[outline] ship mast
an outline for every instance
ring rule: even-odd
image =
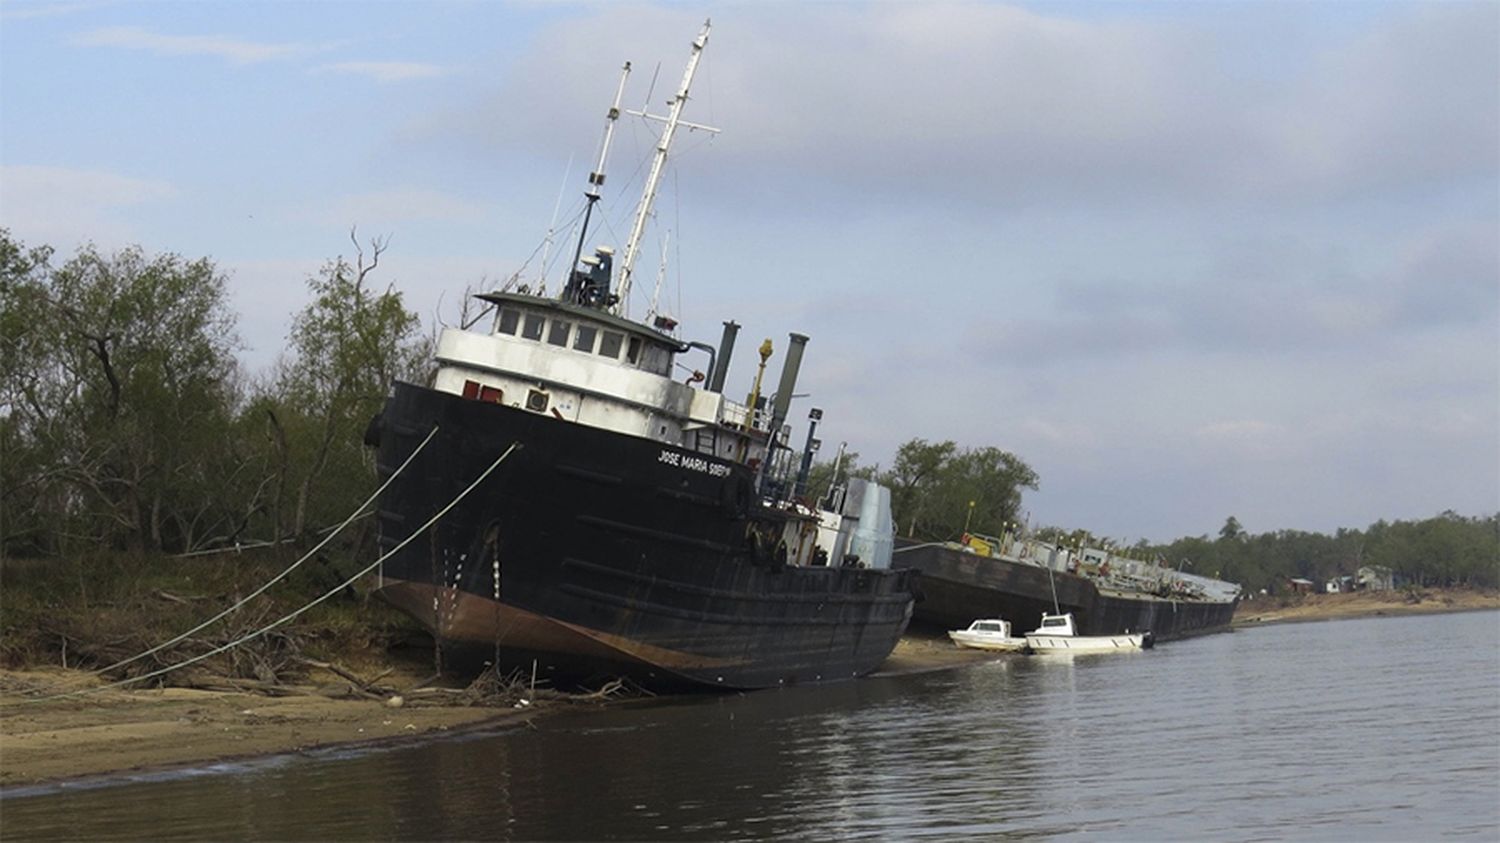
[[[618,298],[614,312],[618,315],[628,315],[629,294],[634,266],[639,253],[640,240],[647,220],[650,216],[669,147],[679,125],[711,131],[718,131],[708,127],[691,124],[680,120],[682,110],[687,100],[690,86],[708,37],[711,21],[706,20],[699,34],[692,44],[692,51],[678,92],[672,101],[667,118],[659,118],[640,112],[641,117],[664,120],[665,124],[657,146],[652,165],[626,246],[622,262]]]
[[[631,71],[631,63],[627,61],[623,64],[622,73],[612,105],[609,110],[604,134],[601,144],[598,163],[589,176],[589,188],[585,193],[587,204],[575,251],[572,267],[578,267],[583,247],[588,235],[588,228],[592,212],[601,195],[600,190],[605,180],[605,166],[612,137],[620,112],[620,105],[626,82]]]
[[[646,320],[650,324],[659,313],[659,302],[662,288],[668,265],[669,246],[671,231],[667,230],[664,235],[661,254],[661,261],[659,266],[650,308]]]

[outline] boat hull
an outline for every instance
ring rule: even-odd
[[[907,545],[898,547],[892,561],[895,567],[920,571],[923,600],[916,605],[914,621],[947,629],[964,626],[975,618],[1004,617],[1025,628],[1040,621],[1041,616],[1056,611],[1074,613],[1080,635],[1115,635],[1150,632],[1157,642],[1229,629],[1236,601],[1194,600],[1101,590],[1088,578],[1060,572],[1050,572],[1043,567],[970,553],[944,545]]]
[[[964,631],[949,631],[948,636],[956,645],[968,648],[999,652],[1026,652],[1030,649],[1027,639],[1010,637],[1001,638],[972,635]]]
[[[1034,635],[1028,634],[1027,639],[1033,652],[1038,654],[1061,653],[1100,653],[1139,650],[1150,646],[1150,637],[1143,635],[1092,636],[1068,636]]]
[[[621,674],[656,686],[681,684],[744,689],[849,678],[871,672],[889,655],[911,618],[913,571],[784,566],[763,544],[747,539],[752,524],[776,528],[787,517],[755,504],[746,467],[657,442],[401,383],[372,430],[381,478],[389,477],[436,425],[432,440],[389,486],[378,505],[381,551],[392,549],[446,505],[514,442],[520,447],[437,523],[383,563],[380,594],[450,645],[497,655],[524,668],[534,660],[554,675],[583,678]]]

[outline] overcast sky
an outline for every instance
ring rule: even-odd
[[[1041,488],[1024,499],[1033,522],[1089,529],[1124,541],[1213,533],[1233,514],[1248,530],[1361,528],[1376,520],[1500,510],[1500,3],[821,3],[593,4],[466,2],[0,2],[0,224],[28,245],[52,244],[64,258],[84,242],[210,257],[229,275],[248,368],[264,370],[277,357],[310,273],[349,248],[348,232],[391,238],[383,275],[428,322],[451,317],[463,288],[542,278],[539,249],[555,214],[563,231],[581,196],[623,61],[634,62],[625,106],[663,112],[704,17],[714,24],[686,118],[724,131],[681,135],[646,253],[670,255],[662,300],[692,338],[716,343],[724,318],[744,324],[727,392],[747,392],[761,337],[784,349],[789,330],[811,335],[794,417],[821,406],[825,448],[844,440],[868,463],[889,464],[897,444],[914,437],[1013,450],[1040,474]],[[622,118],[597,242],[622,246],[653,127]],[[631,312],[645,311],[657,274],[654,258],[641,267]]]

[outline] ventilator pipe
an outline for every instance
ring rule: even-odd
[[[730,360],[740,326],[732,320],[723,323],[724,328],[719,347],[719,356],[713,369],[707,388],[710,392],[721,393],[726,379]]]
[[[770,427],[771,439],[773,443],[786,419],[799,371],[805,345],[809,338],[805,335],[793,332],[789,334],[790,344],[784,363],[780,382],[774,400],[772,422]]]

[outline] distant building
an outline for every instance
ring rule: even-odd
[[[1309,579],[1297,577],[1298,578],[1289,578],[1288,582],[1290,590],[1294,593],[1311,593],[1314,591],[1315,583]]]
[[[1393,590],[1396,586],[1395,577],[1391,569],[1381,566],[1364,566],[1358,569],[1355,578],[1355,584],[1358,589],[1381,590]]]
[[[1328,580],[1325,585],[1325,593],[1344,593],[1356,590],[1355,582],[1355,578],[1351,576],[1345,575]]]

